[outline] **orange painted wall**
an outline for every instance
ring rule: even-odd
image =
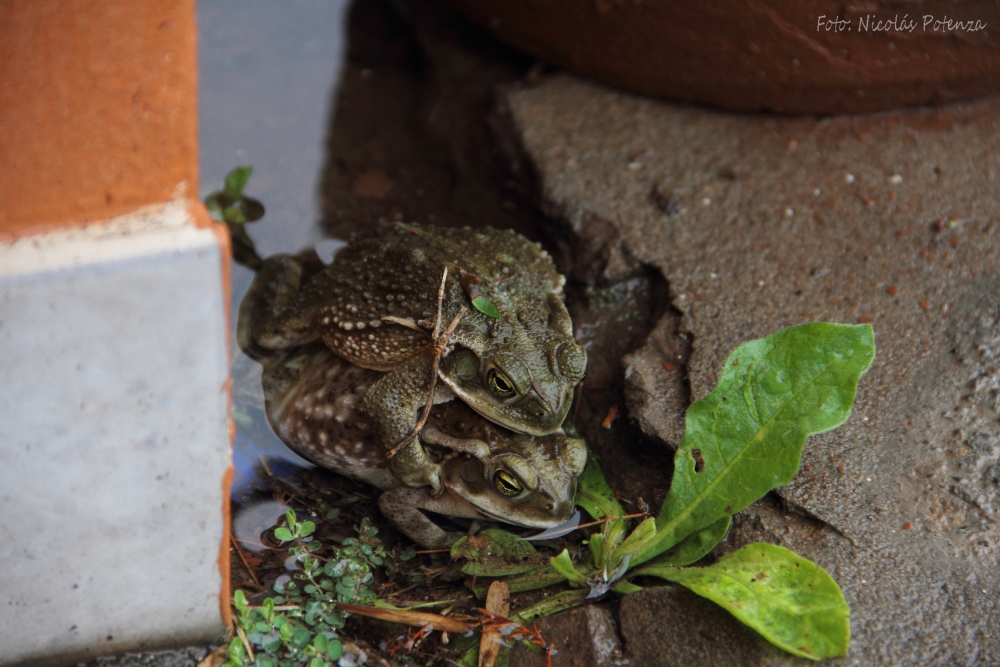
[[[198,197],[196,38],[193,0],[0,0],[0,240],[104,219],[183,194]]]

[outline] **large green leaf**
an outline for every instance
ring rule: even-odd
[[[790,482],[798,469],[805,437],[838,427],[850,414],[859,378],[869,367],[875,354],[874,337],[871,325],[848,325],[816,322],[792,327],[763,338],[742,344],[727,359],[716,389],[687,409],[685,435],[675,456],[674,480],[657,520],[657,533],[632,560],[633,566],[653,558],[694,532],[744,508],[774,488]]]
[[[657,558],[655,564],[660,565],[682,566],[697,562],[712,551],[719,542],[728,534],[732,521],[731,517],[727,516],[689,535],[664,553],[662,557]]]
[[[763,543],[749,545],[721,559],[711,566],[692,568],[652,565],[629,574],[657,576],[680,584],[722,606],[742,622],[754,629],[772,643],[789,652],[809,659],[821,659],[845,654],[848,650],[850,634],[849,615],[850,609],[835,581],[822,568],[782,547]]]

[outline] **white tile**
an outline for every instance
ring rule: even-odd
[[[226,322],[223,260],[216,235],[193,224],[183,201],[80,230],[29,237],[0,248],[0,626],[0,665],[57,656],[74,659],[121,650],[211,639],[223,631],[219,597],[224,585],[218,562],[224,536],[224,508],[229,499],[222,482],[229,464]]]

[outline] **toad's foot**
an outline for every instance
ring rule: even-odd
[[[307,343],[318,337],[311,331],[312,313],[296,303],[302,285],[323,269],[323,264],[314,251],[310,250],[296,255],[275,255],[264,261],[241,304],[238,321],[237,340],[242,350],[249,356],[256,359],[270,356],[270,351],[281,350]]]
[[[422,437],[425,442],[452,450],[451,458],[464,453],[480,460],[486,460],[490,455],[490,449],[488,444],[482,440],[475,438],[456,438],[431,426],[425,428],[422,432]]]
[[[441,480],[441,467],[440,463],[433,461],[424,449],[418,439],[414,439],[403,449],[398,452],[389,462],[390,469],[401,482],[409,487],[430,487],[430,493],[432,497],[440,497],[444,490]]]
[[[384,375],[373,385],[365,396],[365,410],[372,419],[377,441],[388,454],[390,468],[398,479],[409,486],[430,485],[436,495],[441,493],[437,464],[424,449],[420,441],[413,432],[416,426],[422,427],[418,415],[430,391],[430,372],[432,364],[429,354],[424,354],[402,363],[391,372]],[[433,402],[443,402],[455,396],[443,383],[434,389]]]

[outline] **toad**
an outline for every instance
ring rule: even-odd
[[[433,495],[444,492],[440,465],[425,451],[416,432],[422,409],[457,397],[488,420],[524,435],[543,436],[556,433],[567,415],[576,385],[585,377],[586,351],[574,341],[571,320],[563,302],[564,279],[541,246],[512,231],[453,229],[396,222],[381,224],[374,233],[344,248],[325,266],[314,252],[274,256],[265,260],[241,306],[239,330],[240,347],[255,358],[320,340],[344,359],[364,368],[386,372],[370,386],[364,405],[373,423],[374,439],[390,457],[391,471],[401,483],[415,487],[430,486]]]

